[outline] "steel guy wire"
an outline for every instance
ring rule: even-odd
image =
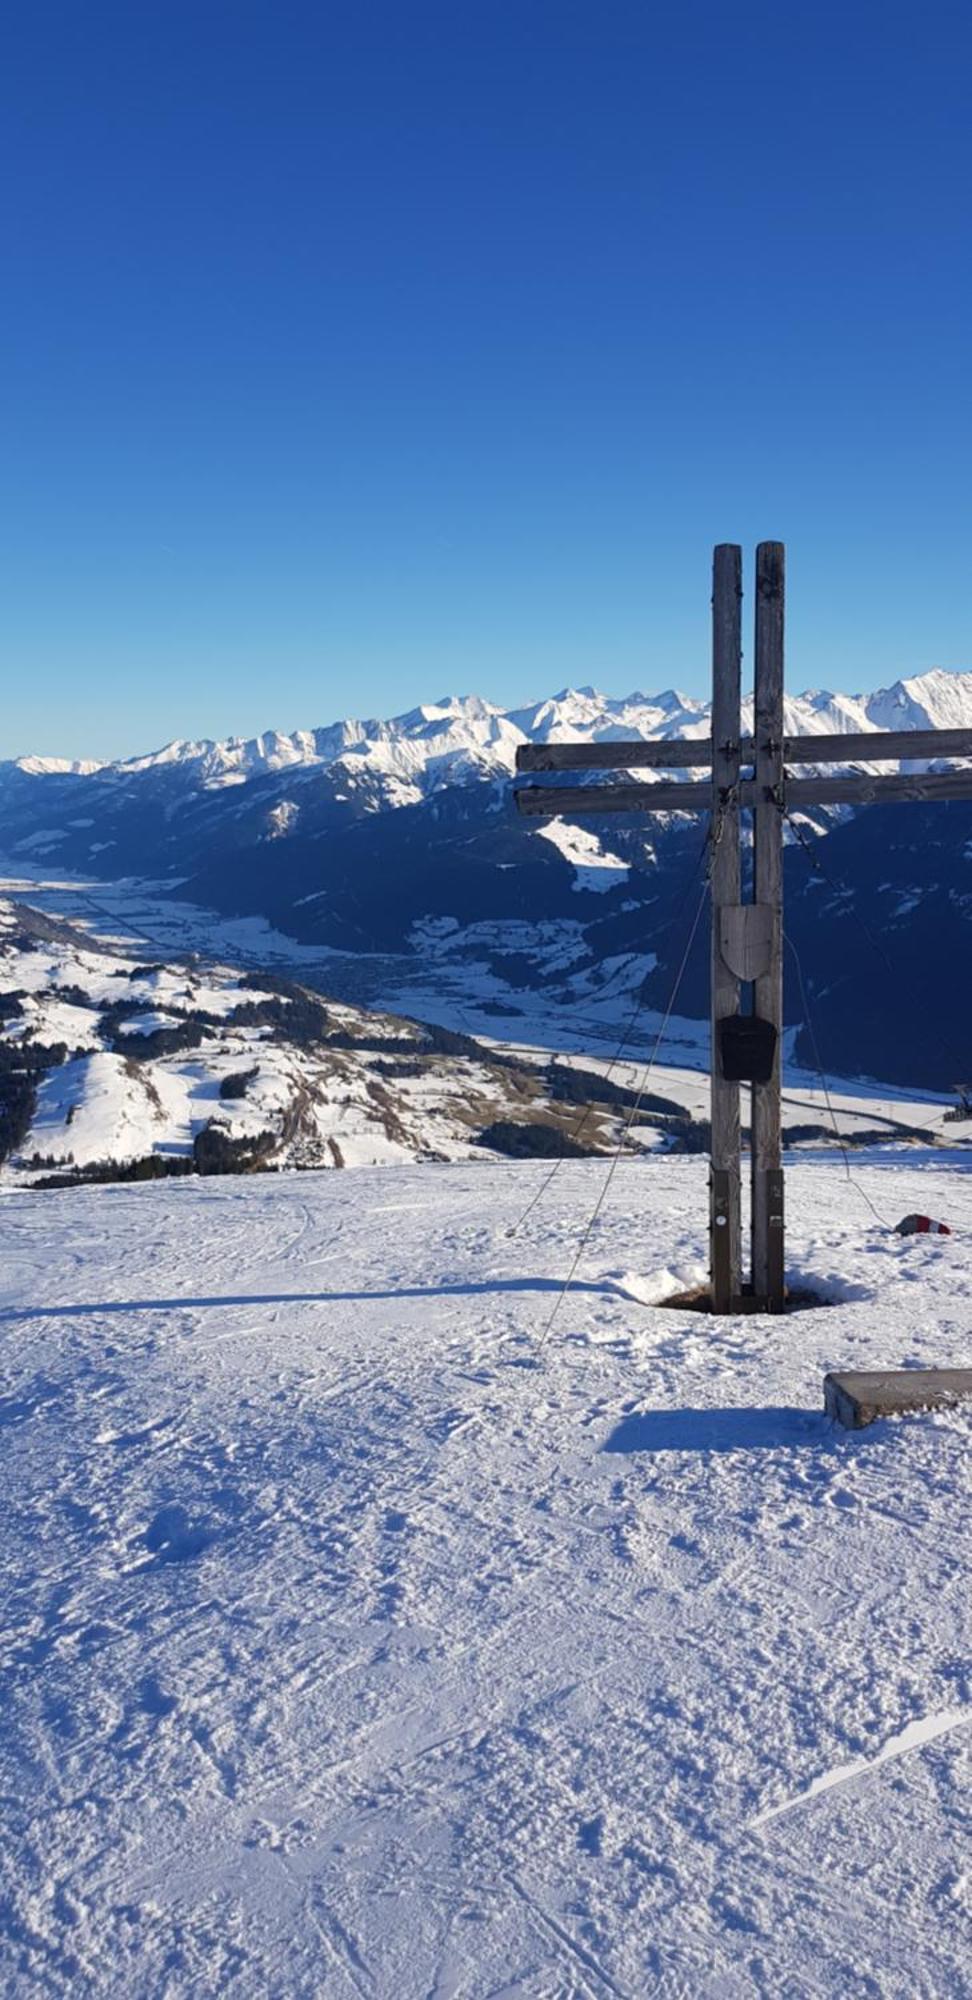
[[[846,1178],[865,1202],[882,1227],[893,1230],[893,1225],[880,1213],[867,1193],[851,1173],[847,1148],[839,1128],[831,1097],[828,1079],[821,1061],[815,1026],[808,999],[800,958],[792,939],[784,932],[784,940],[793,957],[804,1014],[816,1066],[836,1142],[842,1156]]]
[[[590,1237],[603,1207],[622,1156],[627,1138],[636,1117],[670,1020],[710,889],[710,877],[707,873],[687,941],[666,1008],[652,1051],[643,1073],[637,1096],[625,1124],[596,1203],[582,1236],[566,1279],[536,1348],[537,1355],[542,1354],[561,1307],[568,1295]]]
[[[727,804],[721,804],[715,820],[708,828],[671,922],[674,927],[680,920],[706,853],[710,852],[710,861],[705,878],[706,886],[710,880],[712,854],[720,839]],[[651,974],[649,970],[642,980],[633,1010],[625,1026],[620,1040],[604,1073],[603,1081],[609,1081],[622,1057],[644,1006],[645,991]],[[565,1154],[558,1158],[519,1217],[506,1231],[507,1238],[514,1237],[541,1201],[569,1156]],[[593,1114],[594,1106],[590,1101],[581,1111],[567,1136],[571,1144],[578,1140]]]

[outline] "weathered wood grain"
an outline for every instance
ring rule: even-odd
[[[782,912],[783,821],[780,808],[783,767],[784,612],[785,554],[782,543],[760,543],[756,553],[755,663],[754,729],[755,733],[754,787],[758,802],[754,811],[754,904],[770,913],[768,959],[753,981],[754,1013],[777,1030],[772,1073],[768,1080],[751,1086],[751,1187],[752,1281],[754,1294],[764,1299],[771,1312],[784,1310],[783,1181],[781,1159],[781,1048],[783,1017]]]
[[[859,733],[784,738],[784,759],[789,764],[804,764],[931,760],[958,757],[972,758],[972,727],[952,730],[942,730]]]
[[[972,768],[941,773],[889,774],[876,775],[861,773],[853,776],[821,777],[802,779],[788,777],[785,782],[786,803],[789,810],[812,804],[851,804],[858,805],[911,802],[932,802],[972,798]]]
[[[665,782],[652,784],[572,786],[521,786],[515,793],[517,808],[528,817],[592,815],[607,813],[697,812],[709,810],[712,790],[707,782]],[[846,803],[858,805],[911,802],[932,802],[972,798],[972,769],[937,773],[889,774],[784,779],[784,800],[790,812],[813,805]],[[738,801],[743,808],[754,808],[765,801],[765,787],[750,779],[741,781]]]
[[[641,814],[661,811],[708,812],[712,802],[711,783],[686,781],[654,784],[579,786],[525,786],[518,788],[514,794],[518,810],[528,817],[595,815],[601,813],[636,812]]]
[[[825,1411],[847,1428],[862,1428],[881,1417],[948,1406],[972,1397],[972,1369],[934,1369],[830,1372],[824,1378]]]
[[[739,1010],[739,980],[722,953],[720,915],[724,908],[739,906],[741,885],[738,805],[734,796],[740,768],[740,745],[742,552],[738,545],[720,545],[714,551],[712,613],[713,680],[712,850],[710,868],[712,911],[711,975],[711,1109],[710,1276],[713,1312],[729,1312],[741,1285],[740,1087],[723,1075],[718,1051],[717,1022]]]
[[[584,770],[619,770],[641,768],[674,768],[705,767],[711,764],[711,739],[706,736],[695,740],[667,739],[659,740],[605,741],[585,743],[532,743],[519,745],[516,752],[516,770],[527,773]]]
[[[783,760],[789,765],[930,761],[957,757],[972,758],[972,727],[950,730],[862,732],[783,737]],[[712,755],[711,739],[707,736],[689,741],[673,739],[530,744],[519,745],[516,754],[516,771],[526,773],[592,770],[674,769],[710,766]],[[743,767],[751,765],[756,752],[753,736],[740,738],[740,759]]]

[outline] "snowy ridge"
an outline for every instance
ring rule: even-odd
[[[32,776],[72,774],[79,775],[92,775],[108,767],[104,762],[88,759],[69,759],[58,757],[47,757],[36,755],[29,755],[15,760],[17,768]]]
[[[109,764],[34,757],[16,759],[16,768],[31,776],[70,772],[85,775],[111,773],[124,781],[161,769],[179,770],[200,787],[214,789],[271,774],[342,765],[350,783],[367,776],[387,805],[409,802],[464,779],[512,775],[518,744],[530,741],[603,742],[619,738],[692,740],[709,732],[709,704],[674,690],[612,698],[591,686],[505,710],[477,695],[447,696],[387,720],[346,718],[321,728],[214,741],[176,740],[157,751]],[[870,694],[851,695],[813,690],[787,698],[786,725],[789,734],[840,733],[887,729],[953,727],[972,724],[972,673],[934,669]],[[751,699],[745,706],[745,720],[751,723]]]

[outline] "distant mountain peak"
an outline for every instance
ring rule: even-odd
[[[57,898],[60,884],[107,883],[97,900],[129,910],[139,937],[180,936],[187,920],[210,952],[214,925],[226,918],[247,956],[309,948],[327,954],[325,977],[352,1000],[408,996],[407,1012],[475,999],[488,1021],[519,1020],[524,1005],[566,1007],[581,1026],[604,1001],[608,1035],[649,976],[648,1009],[667,1000],[679,930],[678,886],[686,866],[698,866],[701,829],[677,812],[602,827],[524,823],[510,797],[518,745],[553,739],[585,745],[706,738],[709,704],[676,688],[611,696],[587,685],[506,709],[477,695],[447,695],[390,718],[345,718],[317,728],[204,741],[178,738],[157,752],[103,766],[43,758],[0,765],[0,847],[12,881],[35,879]],[[794,847],[787,857],[788,930],[808,952],[826,1058],[849,1073],[949,1082],[970,1072],[967,993],[972,978],[971,808],[961,800],[948,808],[903,807],[815,816],[827,851],[826,872],[848,889],[838,896]],[[972,675],[935,667],[865,694],[814,688],[785,698],[787,736],[972,726]],[[907,1001],[909,1020],[951,1023],[951,1042],[904,1027],[885,1001],[886,965],[867,945],[862,922],[906,968],[919,963],[934,1006]],[[709,1003],[702,950],[681,1006],[701,1016]]]
[[[512,774],[517,744],[530,740],[601,741],[700,736],[708,726],[709,702],[672,687],[650,695],[638,690],[615,698],[588,684],[507,709],[476,693],[448,694],[388,719],[343,718],[324,726],[285,733],[271,728],[250,739],[234,736],[219,740],[175,739],[157,750],[109,763],[30,756],[15,760],[21,773],[36,778],[67,774],[84,777],[109,772],[131,779],[154,770],[182,773],[192,788],[219,789],[258,777],[343,764],[359,776],[366,770],[389,791],[388,804],[416,800],[451,777]],[[793,735],[910,727],[956,727],[972,721],[972,674],[935,667],[870,693],[849,694],[817,688],[786,696],[787,729]],[[751,697],[743,707],[751,715]]]

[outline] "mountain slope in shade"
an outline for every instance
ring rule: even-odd
[[[89,770],[0,765],[0,848],[10,876],[73,873],[94,884],[133,880],[231,921],[259,919],[298,945],[343,954],[328,990],[377,1005],[424,984],[430,1019],[441,1019],[441,982],[455,997],[459,1025],[464,997],[507,1013],[587,1007],[600,994],[644,993],[649,1008],[664,1009],[684,946],[684,904],[702,863],[703,822],[681,815],[588,818],[577,828],[526,823],[514,811],[509,781],[523,740],[697,737],[708,733],[708,708],[676,691],[613,700],[588,687],[506,712],[476,697],[442,699],[392,719],[220,744],[175,744],[157,755]],[[788,936],[803,964],[825,1062],[841,1074],[943,1088],[972,1079],[968,994],[972,989],[972,804],[958,803],[822,813],[808,833],[813,855],[789,841],[785,870]],[[787,699],[786,724],[791,735],[972,724],[972,674],[932,672],[859,697],[814,690]],[[701,946],[687,966],[679,1010],[703,1019],[708,1007],[707,959]],[[787,955],[787,1019],[799,1029],[798,1056],[809,1063],[814,1039],[801,1019],[794,960]]]

